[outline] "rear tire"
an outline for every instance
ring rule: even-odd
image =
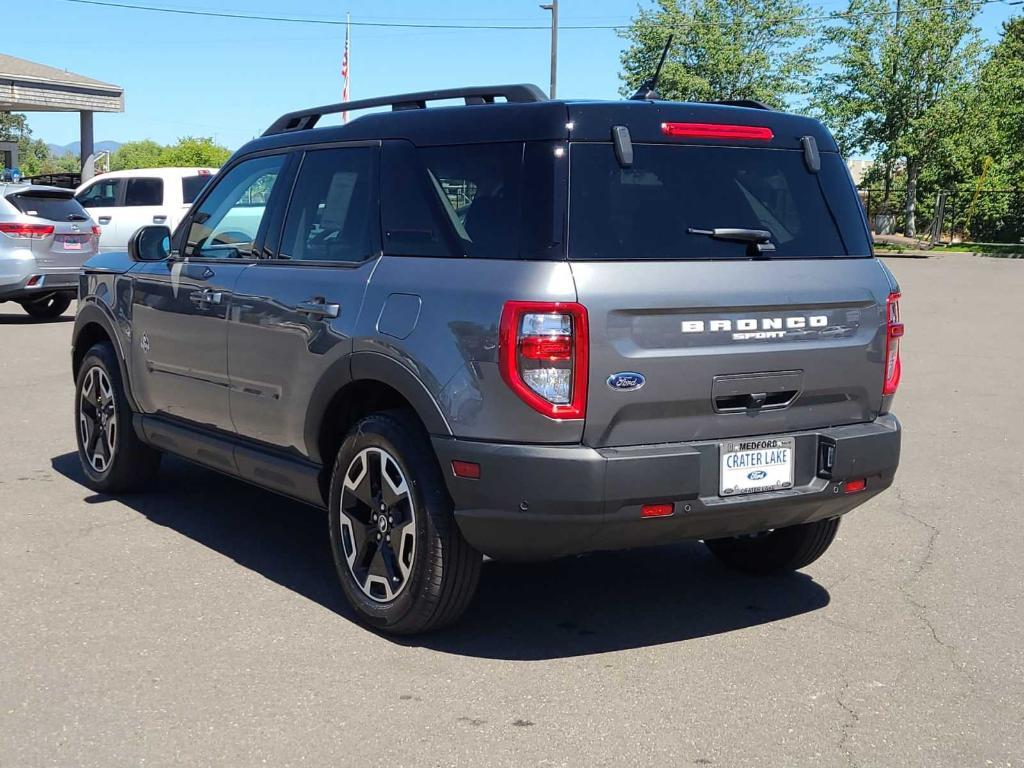
[[[75,425],[79,458],[89,487],[101,493],[126,493],[151,487],[157,475],[162,454],[139,440],[132,423],[132,412],[127,399],[115,353],[111,345],[105,341],[90,348],[83,359],[76,378]]]
[[[23,309],[33,318],[42,320],[47,319],[54,319],[61,316],[68,308],[71,302],[71,298],[65,294],[50,294],[52,295],[31,301],[22,302]]]
[[[810,523],[782,528],[756,535],[707,540],[705,544],[715,556],[731,568],[753,574],[765,574],[789,572],[805,567],[819,558],[833,542],[839,527],[840,518],[833,518]]]
[[[362,621],[378,629],[395,634],[414,634],[434,630],[456,621],[471,602],[479,580],[483,557],[464,540],[454,518],[452,504],[426,434],[411,415],[397,411],[372,414],[354,425],[339,450],[332,472],[329,509],[330,538],[337,572],[344,594]]]

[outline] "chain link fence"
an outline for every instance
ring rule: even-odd
[[[919,201],[915,213],[916,237],[933,242],[967,242],[1005,244],[1024,244],[1024,189],[958,189],[939,193],[930,199]],[[882,189],[867,189],[860,192],[870,225],[874,234],[899,234],[905,232],[904,190],[891,190],[887,206]]]

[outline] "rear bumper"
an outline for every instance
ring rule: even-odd
[[[795,487],[789,490],[726,498],[718,496],[719,442],[711,441],[600,449],[577,446],[512,445],[437,438],[432,440],[455,505],[457,521],[465,538],[479,550],[498,559],[540,559],[595,550],[621,549],[687,540],[739,535],[844,515],[891,485],[899,461],[901,429],[897,418],[887,414],[870,423],[787,434],[795,439]],[[454,477],[450,466],[453,459],[480,464],[482,476],[477,480]],[[673,503],[672,516],[646,519],[640,517],[641,506],[652,503]],[[844,494],[845,480],[867,478],[867,489],[851,495]],[[836,446],[831,472],[822,466],[820,455],[822,445]]]
[[[72,296],[77,295],[78,285],[78,270],[56,269],[33,269],[30,273],[16,282],[0,285],[0,300],[17,300],[21,301],[39,298],[57,293],[65,293]]]

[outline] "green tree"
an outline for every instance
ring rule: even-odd
[[[159,167],[168,164],[162,161],[166,148],[151,139],[124,143],[110,155],[110,167],[111,171],[118,170]]]
[[[884,206],[889,204],[893,175],[899,168],[905,176],[905,234],[915,236],[919,179],[933,172],[935,166],[947,160],[952,146],[943,140],[956,133],[970,114],[969,100],[964,97],[971,81],[976,77],[982,49],[974,21],[979,8],[977,0],[901,0],[901,12],[898,18],[886,0],[850,0],[845,13],[826,31],[826,38],[838,49],[831,62],[835,67],[819,77],[815,104],[835,133],[844,151],[872,152],[884,171]]]
[[[166,148],[163,158],[163,165],[170,166],[195,167],[221,167],[231,155],[229,150],[214,143],[213,139],[208,137],[184,137],[179,139],[178,143]]]
[[[978,117],[987,117],[990,140],[987,155],[993,158],[993,179],[1008,187],[1024,188],[1024,17],[1017,17],[1004,23],[1002,36],[982,68],[978,82]]]
[[[16,142],[18,147],[18,165],[25,176],[31,176],[43,172],[44,165],[50,160],[50,153],[44,141],[32,139],[32,132],[24,114],[5,112],[0,112],[0,141]]]
[[[813,25],[804,19],[810,15],[810,7],[800,0],[658,0],[654,8],[642,8],[628,29],[620,33],[630,43],[621,56],[623,86],[620,90],[623,95],[630,95],[653,73],[669,34],[674,34],[674,39],[663,69],[658,88],[661,98],[685,101],[704,101],[734,99],[754,99],[780,108],[792,98],[806,93],[815,70],[819,45]]]

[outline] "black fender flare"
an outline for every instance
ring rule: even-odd
[[[71,357],[72,367],[72,376],[76,375],[74,368],[75,351],[81,333],[85,327],[92,324],[99,325],[105,332],[115,346],[115,355],[118,361],[123,384],[131,409],[137,413],[141,412],[133,393],[131,381],[128,371],[126,356],[122,334],[118,332],[116,322],[113,317],[108,306],[100,302],[86,298],[80,301],[76,316],[72,333]]]
[[[394,389],[409,402],[429,433],[434,436],[452,436],[452,431],[441,409],[432,395],[417,375],[401,362],[384,354],[366,351],[354,353],[335,362],[324,374],[314,389],[307,409],[304,427],[306,445],[312,452],[317,449],[321,425],[327,409],[337,393],[349,385],[361,381],[377,381]]]

